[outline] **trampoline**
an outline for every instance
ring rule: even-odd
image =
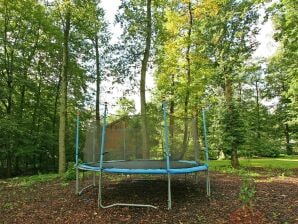
[[[95,174],[93,177],[93,183],[79,191],[79,171],[91,171],[99,173],[98,188],[98,206],[102,208],[107,208],[115,206],[133,206],[158,208],[154,205],[125,203],[116,203],[108,205],[103,205],[102,192],[103,189],[102,184],[103,178],[102,173],[126,174],[127,175],[135,174],[160,175],[167,175],[168,189],[168,209],[172,208],[171,175],[196,173],[204,171],[206,175],[206,192],[209,197],[210,193],[210,181],[208,167],[208,149],[206,131],[205,113],[203,109],[203,128],[205,148],[205,163],[200,162],[199,157],[202,150],[198,151],[198,137],[197,120],[184,118],[179,120],[168,115],[165,100],[162,107],[162,116],[156,116],[150,119],[146,116],[146,139],[142,134],[145,132],[140,131],[143,127],[141,116],[127,117],[122,117],[107,124],[107,103],[105,106],[103,120],[100,128],[96,125],[89,128],[89,134],[87,134],[85,146],[83,150],[83,162],[79,164],[79,113],[77,117],[76,148],[76,194],[80,194],[86,189],[91,186],[95,186]]]
[[[133,161],[118,160],[112,161],[103,162],[102,170],[103,172],[123,174],[168,174],[166,173],[175,174],[184,174],[208,170],[207,164],[198,164],[194,161],[171,161],[171,168],[167,170],[166,168],[166,162],[162,160],[158,161],[154,160],[135,160]],[[100,171],[100,163],[83,163],[79,165],[79,169],[91,171]]]

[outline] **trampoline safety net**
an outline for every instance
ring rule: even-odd
[[[111,115],[107,117],[107,121],[105,129],[103,161],[136,161],[130,164],[131,167],[126,168],[138,169],[157,168],[157,167],[151,167],[154,163],[153,161],[158,161],[156,166],[159,168],[166,168],[166,128],[168,133],[168,142],[171,167],[175,165],[175,161],[191,161],[199,163],[199,158],[203,158],[204,154],[202,151],[198,138],[198,130],[197,119],[193,118],[183,118],[172,116],[167,116],[166,125],[165,130],[164,118],[161,113],[157,116],[147,115],[145,118],[139,115],[127,116],[119,116]],[[82,158],[84,163],[97,163],[100,159],[100,152],[102,129],[102,124],[100,125],[95,122],[91,122],[88,124]],[[146,161],[151,161],[149,166]]]

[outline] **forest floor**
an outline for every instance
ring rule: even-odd
[[[241,203],[239,199],[239,191],[241,184],[241,176],[216,172],[211,172],[211,198],[206,197],[205,177],[203,172],[199,176],[199,183],[195,184],[192,176],[178,176],[172,182],[172,194],[173,204],[172,210],[167,210],[167,181],[162,179],[141,181],[134,179],[118,176],[108,177],[104,176],[105,180],[103,194],[103,203],[108,204],[118,202],[124,202],[145,203],[159,205],[158,209],[129,207],[117,207],[102,209],[97,209],[97,188],[91,188],[79,197],[74,194],[75,181],[66,181],[59,177],[48,180],[27,185],[19,180],[0,180],[0,223],[89,223],[172,223],[271,223],[298,223],[298,170],[294,170],[290,176],[277,175],[277,173],[268,175],[265,171],[257,170],[261,175],[254,176],[256,187],[256,195],[252,209],[242,209]]]

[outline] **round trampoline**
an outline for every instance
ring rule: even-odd
[[[145,204],[117,203],[106,205],[102,205],[102,184],[103,178],[102,173],[126,174],[127,175],[133,174],[162,175],[167,175],[168,185],[168,209],[171,209],[172,205],[171,194],[171,175],[196,173],[203,171],[206,173],[206,187],[207,195],[210,196],[210,184],[208,166],[208,149],[206,131],[205,113],[203,109],[203,123],[205,150],[199,149],[197,118],[180,118],[168,115],[165,100],[162,109],[162,115],[148,116],[143,117],[139,115],[132,116],[112,117],[107,124],[107,104],[105,104],[103,119],[101,124],[94,122],[88,126],[83,150],[79,150],[79,129],[80,125],[78,113],[77,117],[76,138],[76,194],[80,194],[86,189],[91,186],[95,186],[95,172],[99,172],[98,189],[98,207],[105,208],[116,206],[132,206],[157,208],[156,206]],[[79,191],[80,171],[93,171],[93,183]],[[83,155],[83,162],[79,164],[79,154]],[[199,158],[204,158],[204,163],[200,162]]]
[[[166,161],[160,160],[159,161],[155,160],[137,160],[131,161],[117,160],[115,161],[109,161],[103,162],[102,172],[114,173],[125,174],[168,174],[166,173],[175,174],[183,174],[197,172],[201,171],[208,170],[208,164],[199,164],[194,161],[182,161],[184,160],[176,161],[170,161],[171,166],[170,169],[167,169]],[[100,171],[100,163],[83,163],[79,165],[79,169],[91,171]]]

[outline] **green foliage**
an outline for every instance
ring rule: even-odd
[[[67,75],[68,87],[66,142],[71,143],[66,145],[66,160],[73,160],[74,156],[73,148],[75,134],[74,121],[78,105],[84,106],[90,104],[91,99],[87,90],[87,83],[94,81],[91,74],[93,69],[90,65],[95,59],[92,49],[92,34],[98,34],[101,44],[109,33],[104,30],[106,25],[103,19],[103,12],[94,0],[76,1],[76,5],[70,1],[57,1],[51,6],[45,6],[42,1],[31,0],[25,1],[20,0],[12,1],[0,1],[1,16],[0,21],[0,46],[0,68],[1,72],[0,79],[0,112],[1,116],[0,135],[0,161],[1,177],[8,177],[23,174],[32,174],[57,170],[58,148],[58,98],[61,87],[61,79],[63,31],[63,18],[67,6],[73,14],[71,28],[71,33],[69,45],[69,74]],[[82,122],[91,112],[82,113]],[[103,29],[106,35],[99,34]],[[102,55],[106,48],[102,47]],[[92,24],[92,26],[85,25]]]
[[[297,1],[281,0],[270,7],[268,18],[273,20],[275,29],[274,39],[279,42],[279,50],[268,62],[267,67],[264,60],[252,63],[251,56],[257,45],[255,37],[258,32],[259,7],[264,7],[257,1],[218,0],[214,1],[203,0],[197,3],[190,1],[168,1],[160,0],[152,2],[152,37],[149,67],[154,64],[154,74],[157,87],[154,91],[152,103],[147,104],[148,111],[159,109],[162,96],[167,96],[171,110],[176,116],[191,116],[203,107],[212,106],[208,111],[208,136],[211,154],[210,158],[215,158],[221,150],[229,157],[234,149],[242,156],[278,157],[280,153],[292,154],[297,152],[298,118],[297,42]],[[126,83],[127,88],[135,90],[139,84],[137,80],[146,41],[146,1],[126,0],[121,2],[116,21],[123,27],[123,34],[111,52],[108,42],[109,37],[103,11],[96,0],[54,1],[53,5],[47,7],[37,0],[1,0],[0,5],[0,72],[0,176],[5,177],[24,173],[28,174],[53,171],[57,170],[58,150],[58,100],[61,88],[62,50],[65,12],[69,10],[71,14],[71,33],[69,41],[69,59],[67,79],[67,96],[66,161],[72,161],[74,157],[75,123],[76,110],[81,107],[85,110],[81,115],[81,145],[84,140],[85,121],[93,116],[94,102],[90,83],[95,83],[95,38],[99,38],[100,56],[100,74],[114,75],[114,82]],[[119,100],[120,113],[127,114],[134,112],[134,106],[132,102],[124,98]],[[254,165],[262,161],[261,167],[266,167],[271,161],[273,167],[278,166],[276,160],[252,160]],[[71,167],[66,175],[72,180],[74,173]],[[202,144],[202,130],[199,128],[200,144]],[[241,165],[247,166],[245,160],[240,160]],[[200,118],[197,126],[202,128],[202,122]],[[287,166],[285,161],[277,160],[283,165]],[[101,76],[99,80],[104,80],[106,76]],[[268,106],[268,102],[273,102],[273,106]],[[184,136],[175,136],[181,140]]]
[[[280,47],[276,55],[270,59],[268,69],[268,91],[272,93],[268,97],[279,97],[278,107],[276,113],[278,117],[281,133],[284,133],[284,144],[286,147],[287,154],[291,154],[298,148],[291,142],[297,142],[297,136],[298,124],[297,115],[298,111],[297,102],[298,97],[297,80],[297,54],[298,46],[297,35],[298,29],[297,2],[288,0],[283,0],[274,4],[269,10],[272,14],[276,31],[274,37],[280,43]]]
[[[241,119],[239,110],[236,109],[236,105],[233,104],[235,103],[230,103],[222,112],[222,120],[221,120],[223,131],[222,130],[223,136],[223,140],[224,144],[223,147],[225,154],[230,155],[231,155],[232,151],[232,149],[236,146],[238,147],[245,142],[244,133],[244,124],[242,119]]]
[[[68,165],[67,171],[63,174],[63,178],[67,180],[75,180],[76,178],[76,167],[74,162],[69,162]]]
[[[5,210],[10,210],[14,208],[14,204],[9,202],[6,203],[1,207]]]
[[[17,177],[10,179],[8,179],[9,183],[11,186],[15,186],[30,187],[36,184],[46,182],[51,181],[60,177],[58,174],[37,174],[39,175],[35,175],[27,177]]]
[[[117,103],[119,105],[120,109],[121,110],[117,111],[117,114],[122,116],[126,116],[132,114],[136,113],[135,112],[135,104],[133,100],[129,100],[129,99],[122,97],[124,98],[120,98]]]
[[[255,188],[254,179],[249,176],[250,175],[245,175],[242,179],[242,183],[240,188],[239,197],[239,198],[243,205],[252,207],[251,206],[253,205],[253,203],[255,196],[256,191]]]
[[[287,155],[287,157],[275,158],[260,158],[240,159],[240,163],[241,167],[248,168],[261,168],[268,171],[273,170],[282,170],[284,171],[296,169],[298,160],[297,157],[293,156],[288,157]],[[228,160],[214,160],[210,161],[210,169],[212,170],[225,171],[231,170],[231,167]],[[241,169],[240,172],[242,172]]]
[[[275,158],[279,156],[280,154],[280,150],[277,148],[275,148],[269,145],[269,146],[264,144],[262,145],[257,150],[256,155],[263,157],[268,157]]]

